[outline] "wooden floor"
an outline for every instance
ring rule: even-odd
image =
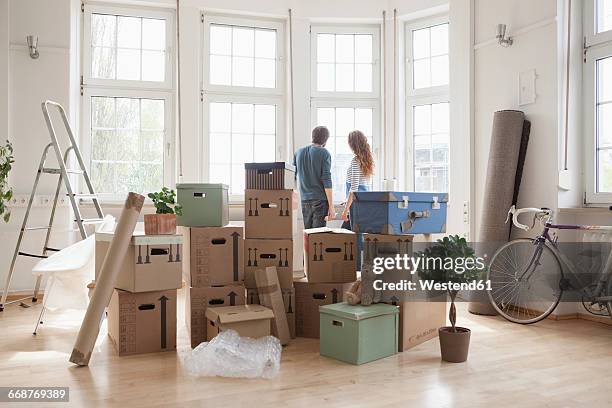
[[[280,375],[272,380],[250,380],[190,377],[183,368],[183,361],[190,353],[180,305],[178,352],[122,357],[116,355],[103,329],[89,367],[74,367],[68,360],[83,313],[50,313],[37,337],[31,335],[39,306],[26,309],[11,305],[0,316],[0,386],[70,386],[70,404],[63,403],[56,406],[191,407],[269,407],[292,406],[314,408],[387,406],[434,407],[579,407],[612,406],[611,368],[612,364],[612,326],[579,320],[549,321],[530,326],[514,325],[499,318],[471,316],[461,304],[459,322],[473,329],[469,361],[460,365],[440,362],[437,338],[396,356],[359,366],[354,366],[318,356],[318,340],[296,339],[283,352]],[[25,403],[3,404],[25,408]],[[52,403],[38,405],[50,408]]]

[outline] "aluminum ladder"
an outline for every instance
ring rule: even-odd
[[[7,301],[11,281],[18,256],[22,256],[42,259],[47,258],[49,252],[56,252],[61,250],[48,246],[61,188],[63,183],[68,197],[82,240],[88,236],[85,226],[89,224],[95,224],[102,223],[104,216],[98,199],[95,193],[65,111],[59,103],[48,100],[41,104],[44,117],[52,141],[44,148],[17,241],[15,249],[6,279],[4,289],[0,303],[0,313],[8,304],[17,303],[24,307],[30,307],[24,302],[29,296],[11,301]],[[48,224],[43,226],[28,226],[28,220],[35,196],[40,178],[44,173],[59,176]],[[37,254],[22,252],[21,247],[25,232],[45,229],[46,234],[41,253]],[[57,136],[49,112],[49,108],[56,108],[61,117],[69,139],[69,145],[62,155]],[[79,206],[80,200],[92,200],[97,214],[97,218],[89,219],[83,219]],[[81,175],[84,179],[87,193],[83,194],[75,193],[70,181],[69,175]],[[59,168],[46,167],[45,163],[52,148],[55,153]],[[36,281],[34,292],[31,301],[36,304],[42,278],[40,274]],[[70,169],[65,166],[71,151],[76,158],[77,169]],[[41,321],[44,310],[44,307],[41,312],[37,326]]]

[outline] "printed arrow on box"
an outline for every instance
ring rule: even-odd
[[[238,232],[234,232],[230,235],[233,237],[233,281],[236,282],[239,280],[238,271],[238,237],[240,237],[240,234]]]
[[[167,345],[166,336],[167,329],[166,314],[166,304],[169,299],[164,295],[158,299],[160,301],[161,307],[160,311],[161,325],[161,347],[162,349],[166,349]]]
[[[337,294],[338,296],[338,290],[335,288],[334,287],[331,291],[332,295],[332,303],[338,303],[338,299]]]
[[[231,291],[228,295],[228,296],[230,299],[230,306],[235,306],[235,299],[237,295],[235,292]]]

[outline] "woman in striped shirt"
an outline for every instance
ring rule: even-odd
[[[346,189],[347,193],[347,199],[344,210],[342,214],[342,218],[344,222],[342,226],[344,228],[350,229],[349,212],[353,199],[353,193],[356,191],[365,191],[369,190],[370,180],[374,170],[374,162],[370,146],[365,135],[360,130],[355,130],[349,133],[348,139],[348,143],[354,155],[347,171]]]

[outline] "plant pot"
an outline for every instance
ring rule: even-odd
[[[144,217],[145,235],[171,235],[176,234],[176,214],[145,214]]]
[[[462,327],[455,327],[456,331],[452,332],[452,327],[448,326],[439,328],[439,338],[442,360],[455,363],[466,362],[468,355],[471,331],[470,329]]]

